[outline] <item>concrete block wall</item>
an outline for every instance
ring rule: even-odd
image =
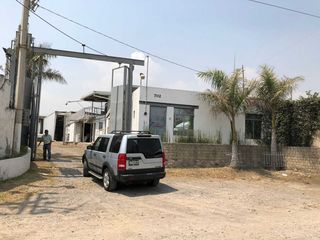
[[[284,157],[286,164],[287,169],[313,173],[320,173],[320,148],[310,147],[287,147],[282,150],[284,155]]]
[[[165,143],[164,146],[166,157],[169,161],[168,162],[168,167],[220,167],[228,165],[231,162],[228,156],[231,151],[231,147],[227,145],[198,144],[188,143]]]
[[[230,165],[231,155],[231,146],[227,145],[199,144],[189,143],[163,143],[164,147],[167,160],[168,158],[168,167],[221,167]],[[320,148],[286,147],[281,150],[283,155],[287,169],[301,171],[305,172],[320,173]],[[241,145],[239,148],[239,156],[240,166],[243,168],[263,168],[264,164],[265,154],[269,152],[269,148],[266,146],[253,146]]]

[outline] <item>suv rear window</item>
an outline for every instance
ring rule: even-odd
[[[124,135],[114,135],[112,139],[111,146],[110,144],[110,149],[109,151],[114,153],[118,153],[120,148],[121,143],[123,136]]]
[[[161,146],[160,141],[159,139],[147,138],[140,138],[136,139],[128,139],[127,146],[127,153],[140,153],[144,154],[145,158],[161,158],[162,156],[162,150]]]

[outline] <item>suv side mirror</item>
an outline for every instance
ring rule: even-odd
[[[93,149],[92,148],[92,145],[88,145],[87,148],[89,150]]]

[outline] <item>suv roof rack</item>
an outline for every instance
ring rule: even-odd
[[[130,130],[131,131],[127,130],[114,130],[110,132],[113,134],[124,134],[131,133],[146,134],[151,134],[151,133],[150,131],[146,131]]]

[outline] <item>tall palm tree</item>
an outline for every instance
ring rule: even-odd
[[[37,78],[39,74],[39,63],[42,58],[42,79],[45,80],[54,81],[62,84],[66,84],[67,82],[59,71],[50,68],[50,60],[51,60],[57,57],[53,55],[43,54],[45,55],[36,54],[31,51],[29,51],[27,55],[27,77],[31,79]],[[44,44],[39,44],[39,47],[50,48],[50,44],[42,43]]]
[[[274,156],[277,152],[277,145],[276,122],[276,113],[282,101],[286,99],[290,95],[297,84],[297,82],[304,79],[300,76],[292,78],[284,77],[281,79],[278,78],[273,68],[266,65],[260,66],[260,74],[259,72],[260,77],[257,92],[258,97],[263,108],[271,113],[271,154]]]
[[[244,80],[241,76],[241,70],[235,70],[229,77],[225,72],[218,70],[210,70],[210,71],[198,73],[198,77],[211,84],[211,88],[202,94],[203,99],[208,102],[213,104],[214,108],[223,112],[228,118],[230,123],[232,140],[232,154],[230,166],[233,167],[239,167],[238,150],[238,146],[237,148],[238,140],[235,119],[238,114],[245,109],[249,101],[249,97],[255,88],[256,86],[256,81],[249,81],[243,82]]]

